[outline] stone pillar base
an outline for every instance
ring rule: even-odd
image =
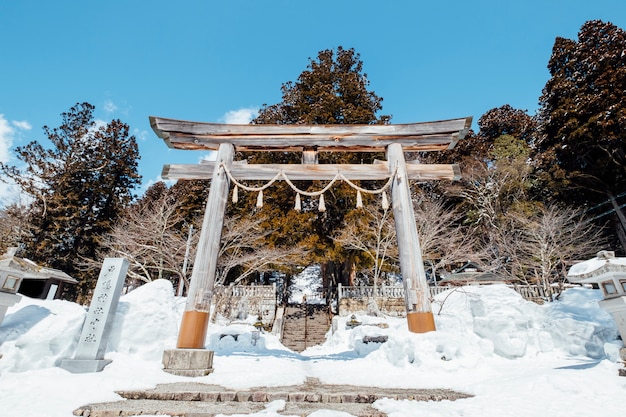
[[[415,333],[423,333],[436,330],[435,326],[434,317],[432,312],[407,312],[407,318],[409,331]]]
[[[99,372],[103,370],[105,366],[106,366],[113,361],[105,359],[100,360],[94,359],[95,360],[83,359],[64,359],[61,363],[60,367],[72,373],[86,373]]]
[[[164,366],[164,371],[175,375],[193,377],[205,376],[213,372],[213,351],[202,349],[172,349],[170,350],[165,350],[163,354],[163,358],[162,362]]]

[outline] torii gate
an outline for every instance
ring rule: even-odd
[[[192,150],[217,150],[217,161],[191,165],[165,165],[162,177],[172,179],[212,179],[185,309],[176,346],[181,349],[203,349],[205,340],[225,210],[229,189],[229,175],[238,180],[271,180],[281,171],[294,180],[331,180],[339,173],[348,180],[382,180],[394,177],[391,186],[391,199],[394,215],[409,331],[419,333],[435,330],[428,289],[410,194],[409,180],[460,179],[460,170],[456,164],[421,164],[405,160],[404,151],[438,151],[451,149],[465,136],[471,125],[472,117],[422,123],[387,125],[238,125],[183,121],[150,116],[150,122],[153,130],[170,148]],[[233,160],[235,151],[302,151],[302,164],[238,164]],[[377,164],[317,164],[317,152],[386,152],[387,161]]]

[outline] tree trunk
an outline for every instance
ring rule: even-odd
[[[626,238],[624,237],[626,229],[626,217],[622,211],[613,194],[609,191],[607,191],[607,195],[608,195],[613,208],[621,226],[616,228],[616,231],[623,249],[626,253]]]

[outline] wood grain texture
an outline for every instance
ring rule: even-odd
[[[409,165],[405,162],[404,155],[399,144],[390,145],[387,151],[387,158],[391,166],[396,166],[396,175],[391,188],[393,210],[402,279],[405,292],[405,302],[407,313],[417,312],[424,313],[431,312],[428,288],[414,213],[409,185],[407,178],[407,169]]]
[[[290,180],[332,180],[339,171],[347,178],[351,180],[385,180],[390,177],[387,161],[377,161],[376,164],[252,164],[240,164],[234,163],[229,170],[236,180],[263,180],[267,181],[275,177],[281,169]],[[455,164],[426,164],[406,163],[407,177],[412,180],[457,180],[461,178],[459,166]],[[164,165],[161,177],[168,180],[185,179],[210,179],[215,168],[215,162],[205,161],[200,164],[172,164]]]
[[[216,150],[222,142],[232,143],[236,151],[301,151],[305,148],[315,148],[319,151],[373,152],[384,151],[391,143],[400,143],[405,151],[434,151],[452,149],[460,139],[464,137],[471,126],[472,118],[468,117],[441,121],[406,124],[384,125],[239,125],[186,121],[150,116],[151,127],[160,138],[171,148],[193,150]]]

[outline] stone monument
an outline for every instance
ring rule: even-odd
[[[73,373],[99,372],[112,361],[104,359],[110,331],[129,264],[125,258],[105,258],[86,318],[81,333],[77,350],[73,359],[63,359],[61,367]]]

